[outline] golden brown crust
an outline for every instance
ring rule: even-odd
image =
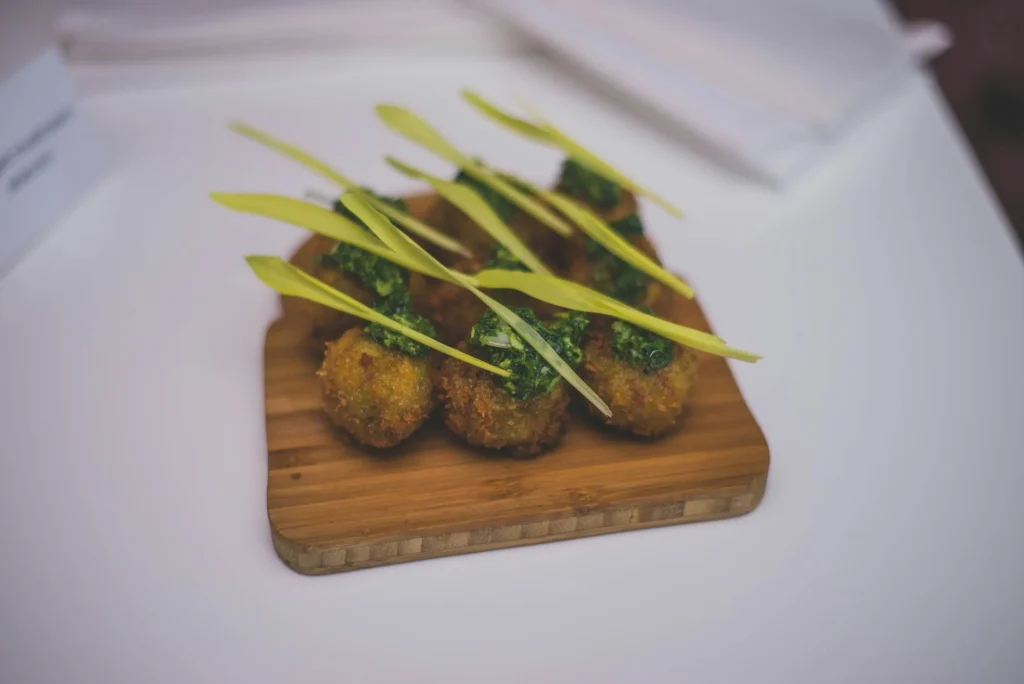
[[[359,442],[374,447],[388,447],[397,444],[415,432],[429,417],[435,405],[430,357],[415,358],[379,345],[360,328],[350,328],[339,340],[327,344],[323,365],[318,373],[323,387],[325,409],[332,421]]]
[[[591,413],[599,417],[607,424],[646,437],[656,437],[664,434],[681,424],[687,399],[696,380],[697,358],[693,351],[676,345],[674,358],[668,366],[649,374],[615,358],[612,350],[610,330],[596,330],[584,346],[584,359],[581,376],[608,405],[612,411],[612,418],[604,417],[591,405]]]
[[[438,391],[445,422],[452,431],[473,445],[494,449],[507,449],[512,455],[521,457],[534,455],[556,444],[565,430],[569,396],[563,382],[550,393],[527,400],[513,400],[488,372],[447,356],[442,362],[439,374]],[[467,349],[464,343],[459,348]]]

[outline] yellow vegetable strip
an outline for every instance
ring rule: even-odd
[[[418,144],[458,167],[481,182],[489,186],[520,208],[564,237],[572,233],[571,226],[536,200],[518,189],[481,164],[456,149],[435,129],[411,111],[394,105],[385,105],[377,106],[376,112],[383,122],[395,132]]]
[[[585,233],[614,255],[645,274],[690,299],[695,295],[692,287],[651,259],[613,229],[583,204],[561,194],[534,186],[522,180],[518,180],[524,187],[542,197],[553,206],[572,220]]]
[[[247,194],[211,193],[211,198],[223,206],[242,212],[254,214],[278,220],[298,226],[340,242],[344,242],[384,258],[406,268],[411,268],[410,263],[398,256],[375,236],[362,227],[335,212],[312,203],[283,196],[268,194]]]
[[[644,195],[673,216],[683,217],[682,211],[657,195],[652,191],[639,185],[617,170],[604,160],[549,122],[538,117],[536,123],[526,121],[503,111],[471,90],[464,90],[461,95],[483,115],[502,126],[524,137],[559,148],[568,156],[607,179],[638,194]]]
[[[586,384],[533,327],[528,324],[507,307],[473,287],[467,287],[501,318],[512,327],[515,332],[523,338],[544,358],[546,362],[558,371],[566,381],[574,387],[607,417],[612,417],[612,411],[596,392]]]
[[[449,270],[407,236],[392,225],[369,205],[355,196],[348,195],[341,198],[342,203],[357,216],[386,244],[399,253],[410,256],[418,255],[424,269],[437,272],[440,278],[463,286],[480,299],[525,340],[568,382],[605,415],[611,417],[611,410],[607,405],[550,346],[533,328],[512,311],[482,292],[475,286],[473,278]]]
[[[449,236],[421,221],[399,210],[367,192],[354,181],[343,175],[324,162],[301,149],[241,122],[236,121],[228,125],[230,129],[250,139],[260,143],[288,157],[335,184],[344,190],[357,194],[397,223],[426,240],[448,251],[465,256],[471,256],[471,252]]]
[[[409,177],[426,181],[437,193],[464,213],[496,241],[505,247],[531,271],[551,276],[550,271],[500,218],[480,195],[467,186],[439,178],[401,162],[389,156],[385,159],[392,167]]]
[[[442,343],[420,332],[403,325],[365,305],[304,272],[300,269],[277,257],[269,256],[249,256],[245,259],[259,279],[272,289],[283,295],[301,297],[389,328],[424,345],[499,376],[508,377],[509,372]]]
[[[464,99],[486,116],[524,137],[532,139],[542,143],[550,143],[550,133],[543,128],[530,122],[507,113],[501,110],[471,90],[466,89],[461,92]]]
[[[644,328],[681,344],[716,355],[754,363],[762,357],[755,354],[730,347],[719,338],[711,334],[664,320],[637,310],[607,296],[573,282],[554,277],[528,273],[494,269],[478,272],[473,279],[478,286],[490,289],[515,289],[531,297],[559,307],[612,316]]]

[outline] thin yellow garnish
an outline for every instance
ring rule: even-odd
[[[249,256],[245,259],[259,279],[272,289],[283,295],[303,298],[389,328],[424,345],[499,376],[508,377],[509,372],[442,343],[420,332],[403,325],[363,304],[357,300],[333,288],[278,257],[270,256]]]
[[[539,202],[517,188],[477,161],[459,151],[429,124],[410,110],[393,105],[377,105],[376,111],[380,119],[395,132],[418,144],[468,173],[476,179],[492,188],[524,211],[564,237],[572,233],[571,226]]]
[[[341,215],[312,203],[288,197],[269,194],[253,194],[211,193],[211,198],[223,206],[238,211],[258,215],[292,224],[337,241],[349,244],[386,259],[406,268],[412,268],[409,264],[370,232]]]
[[[518,135],[561,149],[565,154],[603,177],[633,192],[644,196],[657,204],[670,214],[681,219],[683,215],[682,211],[646,188],[633,181],[551,123],[535,115],[536,121],[530,122],[506,113],[471,90],[463,90],[462,95],[474,108],[488,118]]]
[[[497,242],[506,248],[531,271],[551,276],[550,271],[508,226],[500,218],[480,195],[465,185],[439,178],[388,156],[386,160],[391,166],[408,177],[426,181],[438,194],[465,214]]]
[[[723,340],[709,333],[673,323],[637,310],[612,298],[574,282],[555,277],[522,272],[493,269],[479,272],[472,278],[477,286],[490,289],[514,289],[534,298],[559,307],[612,316],[646,329],[681,344],[716,355],[748,362],[755,362],[760,359],[758,355],[728,346]]]
[[[540,126],[503,111],[471,90],[466,89],[461,92],[464,99],[486,116],[522,136],[544,143],[550,143],[550,133]]]
[[[476,287],[474,278],[448,269],[406,235],[390,224],[388,220],[367,203],[352,195],[346,195],[341,198],[342,203],[365,223],[378,238],[398,253],[411,258],[418,258],[423,272],[432,271],[436,277],[463,286],[480,299],[538,352],[558,373],[606,416],[612,416],[609,406],[576,373],[533,328],[512,311],[482,292]],[[538,276],[545,279],[553,276]]]
[[[520,184],[544,199],[569,218],[587,235],[614,255],[645,274],[686,297],[692,299],[694,294],[692,287],[676,276],[663,268],[613,229],[584,204],[559,193],[540,188],[520,179],[516,180]]]
[[[367,192],[353,180],[345,176],[321,160],[297,147],[241,122],[235,121],[228,125],[230,129],[248,138],[264,145],[299,163],[320,176],[332,182],[345,191],[357,194],[387,216],[415,234],[445,250],[465,256],[471,256],[471,252],[448,235],[410,215],[406,214]]]

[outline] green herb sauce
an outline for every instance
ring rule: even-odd
[[[612,323],[612,350],[615,358],[624,361],[648,374],[665,367],[673,360],[674,352],[674,346],[671,341],[654,333],[621,320]]]
[[[436,339],[436,330],[430,321],[416,313],[410,308],[407,290],[403,288],[401,292],[406,294],[382,299],[373,306],[375,310],[404,325],[423,334]],[[368,335],[379,344],[385,347],[402,352],[410,356],[418,358],[426,356],[431,351],[428,347],[398,332],[377,323],[369,323],[364,328]]]
[[[524,400],[546,394],[557,387],[562,378],[537,352],[492,311],[488,310],[470,331],[469,345],[490,363],[511,372],[510,378],[496,379],[513,399]],[[515,313],[538,332],[567,363],[575,366],[582,358],[581,341],[589,320],[586,314],[579,312],[572,312],[556,319],[549,327],[545,327],[528,307],[513,308]]]
[[[516,212],[517,206],[494,189],[460,169],[454,178],[454,182],[464,185],[477,193],[492,209],[502,222],[507,222]]]
[[[408,209],[403,199],[398,197],[394,197],[377,194],[367,187],[363,187],[362,190],[368,194],[404,213],[408,214]],[[365,225],[357,216],[341,203],[340,199],[336,199],[332,206],[333,211],[355,222],[360,225]]]
[[[381,257],[346,243],[338,243],[332,251],[321,259],[321,263],[332,265],[356,278],[377,297],[387,297],[404,290],[407,274],[405,269]]]
[[[643,235],[645,231],[641,221],[638,215],[634,213],[618,221],[609,223],[609,226],[622,236],[627,238],[634,237],[638,237]]]
[[[580,163],[570,158],[566,158],[562,165],[559,186],[569,194],[590,204],[600,207],[613,207],[620,201],[621,195],[619,187],[615,182],[606,179]]]
[[[503,245],[497,244],[492,251],[490,258],[485,267],[488,269],[498,269],[529,272],[529,270],[524,264]]]
[[[641,301],[644,297],[651,279],[648,275],[630,265],[607,250],[597,242],[586,236],[583,238],[586,255],[593,268],[594,285],[596,289],[627,304],[633,305]]]

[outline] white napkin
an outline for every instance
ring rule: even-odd
[[[285,53],[312,53],[371,47],[472,48],[497,42],[508,33],[450,0],[257,0],[211,0],[204,2],[173,0],[151,0],[138,6],[130,0],[70,0],[72,6],[61,15],[61,34],[69,63],[118,65],[179,60],[216,59],[251,55],[262,56]]]
[[[849,11],[858,4],[793,0],[472,0],[582,68],[585,73],[628,98],[731,167],[737,167],[776,184],[786,184],[822,158],[835,141],[901,85],[917,68],[904,35],[895,27],[865,18],[863,11]],[[927,32],[912,42],[923,51],[935,51],[934,35]]]

